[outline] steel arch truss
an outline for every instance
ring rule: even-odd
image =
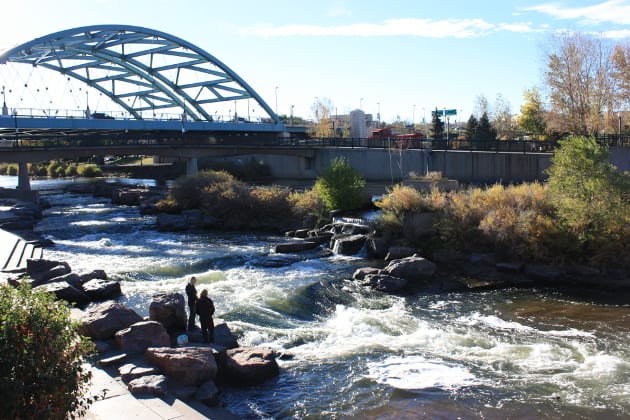
[[[66,30],[44,36],[0,52],[0,65],[8,62],[25,63],[50,69],[78,80],[106,95],[113,101],[136,118],[140,119],[143,111],[176,112],[196,121],[213,121],[212,103],[253,99],[275,123],[280,123],[276,114],[249,85],[234,72],[214,57],[191,43],[168,34],[142,27],[113,25],[97,25]]]

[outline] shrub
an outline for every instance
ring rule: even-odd
[[[249,227],[251,221],[253,216],[251,209],[251,199],[246,184],[237,180],[228,174],[225,175],[229,175],[222,181],[218,180],[210,184],[204,188],[200,195],[200,204],[199,208],[206,214],[222,220],[226,228],[237,229]]]
[[[234,177],[226,172],[220,171],[203,171],[194,176],[187,176],[176,179],[169,191],[169,198],[179,205],[182,209],[189,209],[200,208],[202,201],[202,193],[205,188],[216,182],[222,182],[235,179]]]
[[[549,188],[552,200],[557,207],[559,219],[567,229],[577,237],[588,260],[601,266],[605,266],[619,261],[619,250],[630,247],[630,201],[627,196],[630,192],[630,174],[620,172],[610,162],[608,148],[597,143],[595,139],[577,136],[560,141],[560,147],[555,153],[552,159],[552,164],[547,171],[549,175]]]
[[[351,210],[360,208],[363,203],[363,197],[362,193],[365,185],[365,180],[361,177],[360,173],[348,165],[344,158],[334,158],[330,167],[324,169],[321,176],[316,180],[315,189],[326,205],[327,210],[339,209],[342,210]]]
[[[51,161],[47,168],[47,175],[50,177],[56,177],[63,176],[64,172],[64,168],[61,162],[59,161]]]
[[[79,176],[86,177],[97,177],[102,176],[102,169],[95,165],[81,165],[77,168],[77,172]]]
[[[293,192],[289,195],[288,200],[293,218],[295,228],[308,228],[320,226],[328,219],[326,205],[321,197],[313,187],[302,192]]]
[[[251,189],[249,193],[251,200],[251,208],[250,227],[257,229],[266,229],[279,230],[283,228],[287,228],[291,223],[291,210],[288,198],[291,192],[287,189],[276,186],[270,187],[259,187]]]
[[[65,176],[68,177],[73,177],[77,175],[78,175],[78,170],[76,166],[74,165],[70,165],[66,167],[65,172]]]
[[[85,358],[91,353],[93,346],[84,338],[78,335],[76,327],[70,320],[68,308],[59,301],[55,301],[53,295],[42,292],[32,292],[28,286],[22,286],[18,289],[8,286],[0,286],[0,396],[0,408],[3,418],[64,418],[73,413],[80,415],[84,414],[91,401],[84,397],[92,374],[84,366]]]
[[[8,175],[13,176],[17,176],[18,174],[18,166],[16,165],[10,165],[8,169]]]
[[[392,238],[398,236],[404,236],[404,231],[405,221],[410,217],[419,212],[431,211],[434,209],[430,199],[426,197],[419,191],[412,187],[401,184],[397,184],[390,188],[387,192],[375,205],[382,210],[378,220],[380,229],[386,238]]]

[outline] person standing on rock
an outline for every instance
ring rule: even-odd
[[[215,311],[215,308],[212,300],[208,296],[208,289],[203,289],[199,298],[196,303],[196,312],[200,320],[203,340],[205,343],[214,342],[214,325],[212,317]]]
[[[195,319],[197,296],[197,291],[195,286],[196,282],[196,277],[192,276],[187,284],[185,289],[188,303],[189,311],[188,326],[188,330],[194,329],[195,325]]]

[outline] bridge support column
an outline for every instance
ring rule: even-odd
[[[190,157],[192,158],[188,158],[187,163],[186,175],[189,176],[194,176],[198,174],[198,161],[196,157]]]
[[[17,190],[24,192],[30,192],[31,190],[30,181],[27,162],[19,162],[18,173],[18,185]]]

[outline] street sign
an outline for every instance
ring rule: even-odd
[[[457,109],[441,109],[443,110],[438,110],[437,113],[438,115],[443,116],[450,116],[457,115]],[[436,111],[433,111],[432,112],[432,117],[435,117]]]

